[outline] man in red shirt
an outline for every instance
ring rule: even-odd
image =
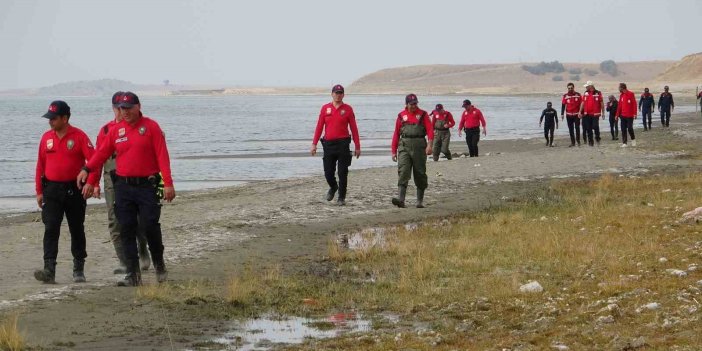
[[[35,279],[46,283],[55,284],[56,263],[61,224],[65,213],[71,236],[71,250],[73,257],[73,282],[85,282],[84,269],[85,258],[87,258],[84,225],[86,202],[75,182],[76,177],[87,160],[93,156],[94,148],[88,136],[81,130],[69,124],[71,114],[70,107],[63,101],[58,100],[51,103],[47,113],[42,116],[48,119],[51,129],[42,136],[39,146],[38,158],[36,166],[35,183],[37,204],[42,209],[42,218],[45,228],[43,240],[44,268],[34,272]],[[93,188],[100,180],[94,175],[87,179],[87,184],[81,184],[85,193],[92,195]]]
[[[594,83],[592,81],[588,81],[585,85],[587,91],[583,94],[581,104],[579,108],[579,112],[578,117],[582,119],[583,123],[583,135],[587,134],[586,140],[590,146],[594,146],[593,137],[593,130],[594,132],[594,139],[599,146],[600,142],[599,120],[604,114],[604,105],[602,93],[595,89]]]
[[[158,193],[158,186],[162,178],[164,184],[163,199],[170,203],[176,196],[171,175],[170,162],[164,133],[156,122],[142,114],[139,98],[133,92],[125,92],[120,98],[118,106],[123,120],[112,127],[105,138],[104,142],[78,175],[77,179],[78,185],[87,178],[89,172],[97,173],[105,162],[112,154],[116,153],[115,204],[115,212],[121,227],[120,233],[127,266],[127,274],[123,280],[118,282],[118,286],[135,286],[141,284],[141,277],[136,240],[137,226],[143,224],[158,282],[163,282],[168,278],[163,255],[162,233],[159,221],[161,209]]]
[[[448,111],[444,110],[443,104],[437,104],[434,111],[430,113],[432,125],[434,129],[433,160],[438,161],[441,152],[449,160],[453,159],[449,148],[451,134],[450,130],[455,124],[452,114]]]
[[[464,111],[460,120],[458,130],[458,136],[461,137],[461,133],[465,128],[466,138],[466,142],[468,146],[470,157],[478,157],[478,143],[480,139],[480,124],[483,128],[483,133],[485,136],[487,132],[485,120],[481,111],[473,106],[470,100],[466,99],[463,102]]]
[[[576,140],[579,147],[580,143],[580,120],[578,116],[579,108],[582,100],[580,94],[574,90],[574,85],[572,82],[567,84],[567,93],[563,95],[562,100],[561,119],[566,118],[571,141],[570,147],[575,146]]]
[[[325,177],[329,187],[326,197],[326,201],[331,201],[338,189],[339,193],[337,204],[341,206],[345,205],[345,200],[347,193],[347,184],[348,168],[351,164],[352,160],[350,145],[352,138],[355,146],[354,154],[356,158],[360,157],[361,152],[360,139],[353,109],[343,102],[344,94],[344,87],[336,84],[332,89],[332,102],[325,104],[321,108],[310,151],[313,157],[316,153],[317,144],[323,131],[325,136],[321,139],[324,153],[323,162]],[[339,178],[338,184],[335,176],[337,165]],[[349,127],[352,133],[349,134]]]
[[[393,205],[404,209],[406,192],[410,177],[414,176],[414,182],[417,189],[417,208],[424,208],[423,200],[425,190],[428,186],[426,171],[426,163],[427,155],[432,155],[433,128],[428,114],[418,107],[418,97],[414,94],[408,94],[405,99],[406,107],[397,115],[391,146],[392,160],[398,163],[398,196],[392,199]]]
[[[126,274],[126,265],[120,235],[120,227],[115,214],[114,204],[115,200],[114,183],[113,179],[116,175],[115,171],[116,167],[115,158],[115,153],[103,164],[103,178],[104,186],[103,191],[107,207],[108,223],[108,230],[117,256],[119,261],[119,267],[114,270],[114,274]],[[98,132],[96,143],[96,148],[99,148],[104,141],[111,128],[122,120],[118,106],[120,98],[125,92],[119,91],[113,94],[112,101],[112,108],[115,118],[103,126]],[[147,270],[150,266],[150,257],[147,245],[146,237],[142,225],[137,232],[137,242],[141,266],[141,270]],[[100,188],[96,185],[94,197],[100,198]]]
[[[637,103],[636,98],[633,92],[627,90],[627,85],[624,83],[620,83],[619,86],[620,96],[617,108],[616,118],[620,119],[623,144],[620,147],[627,147],[627,131],[631,137],[631,145],[636,147],[636,144],[633,126],[634,121],[637,117]]]

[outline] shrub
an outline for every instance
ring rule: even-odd
[[[570,78],[570,80],[575,81],[580,81],[580,75],[571,75]]]
[[[572,68],[568,70],[569,73],[575,75],[580,74],[582,73],[582,69],[578,68]]]
[[[561,75],[557,75],[552,77],[552,80],[555,81],[559,82],[564,80],[564,79]]]
[[[600,71],[609,75],[614,76],[618,75],[618,68],[616,63],[612,60],[607,60],[600,63]]]
[[[565,71],[564,67],[561,63],[557,61],[549,62],[543,62],[533,66],[523,65],[522,68],[532,74],[537,75],[543,75],[547,73],[561,73]]]

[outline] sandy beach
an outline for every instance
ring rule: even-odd
[[[636,131],[638,147],[620,148],[621,143],[610,140],[608,123],[601,120],[602,142],[599,147],[568,148],[565,123],[557,131],[556,148],[546,148],[543,139],[480,141],[480,158],[458,158],[451,161],[428,162],[429,185],[425,209],[414,209],[415,187],[409,186],[407,209],[397,209],[389,203],[396,190],[397,173],[394,167],[359,170],[350,168],[347,206],[339,207],[323,200],[326,189],[320,158],[318,176],[275,181],[256,182],[234,187],[180,194],[173,203],[164,205],[161,219],[170,281],[176,284],[193,279],[223,281],[246,265],[280,263],[285,271],[305,271],[326,253],[328,241],[336,235],[375,226],[416,222],[484,209],[547,188],[552,181],[566,178],[593,177],[605,173],[646,176],[655,174],[699,170],[702,161],[685,156],[702,148],[702,119],[692,114],[674,115],[669,130],[655,125],[651,132]],[[71,284],[71,262],[68,230],[64,220],[55,286],[42,285],[33,278],[32,272],[41,266],[42,224],[38,212],[0,219],[0,267],[0,314],[16,311],[20,314],[20,327],[30,345],[48,349],[99,350],[140,350],[163,349],[166,341],[179,349],[186,348],[194,341],[221,334],[223,322],[209,315],[197,314],[197,306],[164,310],[153,304],[137,304],[134,300],[134,289],[113,287],[119,277],[111,273],[117,261],[112,246],[108,241],[106,212],[101,205],[89,208],[85,223],[88,242],[85,284]],[[467,145],[454,134],[451,151],[463,153]],[[143,273],[146,283],[155,283],[153,271]]]

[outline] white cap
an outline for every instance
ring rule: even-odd
[[[594,83],[591,81],[587,81],[585,85],[584,86],[584,87],[593,86],[594,86]]]

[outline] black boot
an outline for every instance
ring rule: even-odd
[[[338,187],[333,187],[329,189],[326,195],[326,200],[329,201],[333,200],[334,196],[335,196],[336,192],[338,189]]]
[[[127,273],[125,277],[121,280],[117,282],[117,286],[137,286],[141,285],[141,274],[138,260],[135,260],[135,262],[131,262],[131,260],[127,260]]]
[[[424,195],[424,189],[419,189],[418,187],[417,192],[417,199],[416,208],[423,208],[425,207],[423,203]]]
[[[345,201],[346,194],[346,190],[340,188],[339,191],[337,200],[336,204],[339,206],[345,206],[346,202]]]
[[[75,259],[74,257],[73,264],[73,281],[76,283],[81,283],[86,282],[86,279],[84,273],[84,266],[85,260],[83,259]]]
[[[393,197],[392,200],[392,204],[400,208],[404,208],[405,206],[405,198],[406,194],[407,186],[399,186],[398,189],[398,196],[397,198]]]
[[[165,266],[165,263],[162,258],[159,260],[154,259],[154,266],[157,279],[158,282],[161,283],[165,282],[167,279],[168,273]]]
[[[41,270],[35,270],[34,275],[35,279],[47,284],[55,284],[55,275],[56,259],[44,259],[44,268]]]

